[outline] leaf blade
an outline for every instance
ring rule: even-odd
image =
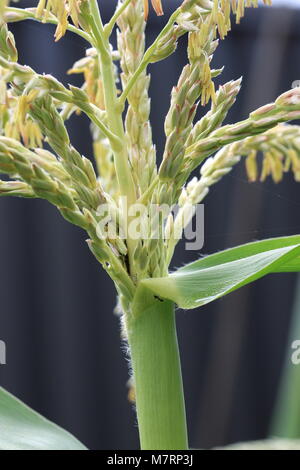
[[[275,438],[265,439],[267,440],[256,441],[244,442],[232,444],[224,447],[216,448],[213,450],[236,450],[240,451],[241,450],[300,450],[300,440],[294,439]]]
[[[142,284],[156,295],[174,301],[180,308],[189,309],[205,305],[239,288],[271,273],[300,271],[300,236],[292,236],[272,239],[246,244],[208,256],[183,267],[179,269],[167,277],[143,280]]]
[[[0,450],[86,450],[85,446],[69,433],[36,412],[1,387],[0,388]]]

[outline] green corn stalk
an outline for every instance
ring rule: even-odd
[[[292,355],[295,350],[291,348],[295,341],[299,340],[300,334],[300,318],[299,314],[300,302],[300,280],[298,276],[295,301],[294,302],[294,309],[291,326],[291,332],[288,345],[288,350],[281,383],[280,390],[275,408],[270,431],[272,435],[285,438],[298,439],[300,438],[300,403],[299,399],[300,383],[300,370],[299,365],[293,364],[292,359]]]
[[[242,122],[224,126],[223,122],[240,91],[241,79],[228,82],[215,91],[214,79],[223,70],[210,67],[219,41],[229,33],[233,14],[238,22],[244,16],[245,7],[258,6],[257,0],[184,0],[172,14],[153,43],[145,50],[146,19],[149,13],[149,0],[119,0],[114,14],[107,24],[103,23],[97,0],[41,0],[32,8],[17,8],[6,0],[0,2],[0,173],[6,175],[6,181],[0,181],[0,196],[40,197],[56,206],[64,218],[88,232],[88,247],[113,281],[117,291],[122,318],[122,335],[128,344],[141,445],[141,449],[188,449],[188,443],[182,378],[175,322],[175,306],[188,309],[209,303],[244,285],[272,272],[300,271],[300,236],[295,236],[252,243],[203,258],[170,274],[169,267],[177,243],[186,225],[194,216],[194,206],[204,199],[210,188],[244,158],[250,182],[258,178],[257,153],[263,153],[262,181],[270,175],[276,183],[286,171],[292,170],[296,180],[300,180],[300,128],[286,123],[300,117],[300,89],[289,90],[272,103],[253,112]],[[88,43],[87,55],[75,63],[69,73],[83,73],[82,87],[66,87],[52,76],[36,73],[32,68],[19,64],[16,45],[8,23],[31,20],[54,24],[56,41],[69,31],[78,35]],[[0,432],[0,448],[43,448],[38,438],[40,432],[44,436],[43,445],[50,449],[65,447],[82,449],[82,445],[0,389],[0,428],[5,429],[5,441]],[[188,35],[188,62],[172,92],[170,108],[165,121],[166,142],[162,163],[158,165],[151,133],[148,65],[163,60],[175,52],[179,38]],[[97,172],[89,159],[83,156],[72,146],[65,123],[73,113],[83,113],[90,118]],[[125,200],[129,208],[137,203],[145,208],[144,220],[150,219],[152,205],[169,205],[169,209],[161,213],[157,228],[151,222],[146,232],[135,237],[125,229],[135,218],[127,212]],[[195,123],[196,108],[210,102],[210,110]],[[157,14],[163,14],[163,1],[151,0]],[[118,51],[113,50],[110,39],[117,29]],[[200,165],[200,177],[189,180],[190,173]],[[176,202],[180,208],[176,218],[170,208]],[[114,237],[108,230],[108,222],[118,229]],[[107,224],[101,225],[105,217],[101,211],[105,206],[108,214]],[[50,146],[51,151],[43,149],[44,141]],[[23,436],[21,445],[17,435]]]
[[[128,335],[134,378],[137,412],[141,444],[142,449],[164,449],[185,450],[188,446],[184,397],[175,321],[174,303],[166,300],[154,299],[147,289],[140,288],[133,305],[133,312],[134,318],[128,320]]]

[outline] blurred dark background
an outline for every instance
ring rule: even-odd
[[[126,385],[128,374],[119,336],[119,319],[112,312],[115,305],[115,292],[112,284],[90,253],[85,242],[85,234],[62,219],[54,207],[43,201],[6,198],[0,200],[0,338],[7,344],[7,365],[0,367],[0,384],[47,417],[69,430],[92,449],[135,449],[139,444],[134,410],[128,402]],[[295,275],[273,275],[208,306],[188,312],[178,311],[177,318],[185,388],[191,448],[207,447],[245,440],[264,438],[268,433],[288,341],[288,335],[296,284]],[[225,65],[220,84],[243,75],[243,86],[237,103],[230,113],[228,123],[245,118],[250,110],[268,102],[291,87],[293,81],[300,79],[300,11],[273,7],[247,11],[246,17],[220,46],[214,58],[214,67]],[[208,253],[257,239],[300,233],[300,188],[288,174],[278,186],[271,182],[249,184],[242,164],[210,191],[205,204],[205,244],[202,253]],[[83,40],[69,33],[57,45],[53,41],[53,27],[32,22],[11,25],[16,37],[21,63],[30,65],[40,72],[51,73],[66,83],[80,84],[80,77],[67,77],[65,73],[77,59],[84,55],[86,46]],[[164,62],[151,66],[152,78],[151,90],[154,137],[160,155],[164,145],[163,118],[168,109],[170,91],[186,61],[185,44],[183,39],[176,53]],[[88,121],[81,117],[73,117],[68,125],[74,144],[86,157],[92,155]],[[148,25],[148,40],[155,36],[167,19],[151,15]],[[193,260],[198,254],[178,248],[173,266]],[[110,15],[116,3],[107,0],[100,3],[105,19]],[[165,1],[167,15],[177,2]],[[24,1],[20,5],[32,6],[35,2]]]

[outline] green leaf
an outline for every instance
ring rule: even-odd
[[[281,272],[291,272],[300,271],[300,235],[288,237],[271,239],[250,243],[204,257],[179,269],[167,277],[142,280],[141,284],[146,287],[156,295],[173,301],[180,307],[186,309],[192,309],[209,303],[233,291],[270,273]]]
[[[40,415],[27,406],[2,388],[0,386],[0,450],[86,450],[86,448],[74,437],[69,433]]]
[[[241,442],[243,443],[232,444],[228,446],[220,448],[216,448],[213,450],[300,450],[300,440],[286,439],[281,439],[273,438],[259,441]]]

